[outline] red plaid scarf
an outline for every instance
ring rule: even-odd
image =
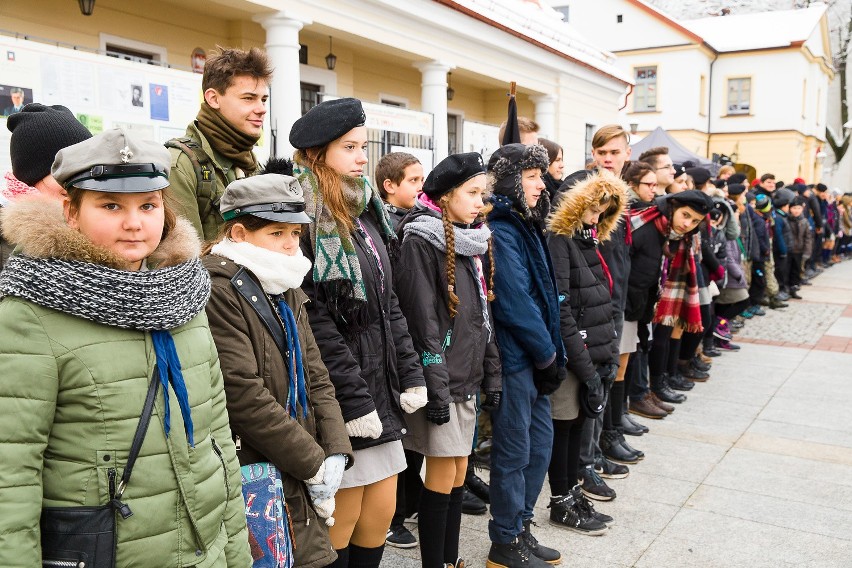
[[[677,240],[677,250],[671,259],[664,259],[661,275],[660,291],[653,322],[673,327],[680,326],[688,333],[699,333],[703,331],[698,292],[695,258],[692,252],[692,238],[687,236]],[[648,223],[653,223],[660,234],[666,239],[670,238],[669,219],[655,206],[636,211],[628,211],[629,228],[633,232]]]

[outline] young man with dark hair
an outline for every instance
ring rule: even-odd
[[[272,72],[266,53],[256,47],[247,51],[236,49],[222,49],[206,61],[202,80],[203,100],[197,118],[187,127],[186,136],[167,142],[172,158],[170,181],[171,193],[176,202],[176,212],[189,220],[202,238],[208,240],[215,238],[223,221],[217,204],[227,185],[234,180],[254,174],[259,167],[252,150],[261,136]]]
[[[760,177],[760,181],[758,186],[756,187],[755,192],[757,194],[763,194],[771,197],[776,188],[776,177],[771,173],[765,173]]]
[[[669,151],[668,147],[654,147],[642,153],[639,157],[639,161],[648,163],[654,170],[657,176],[657,181],[658,187],[663,188],[667,187],[673,183],[675,170],[672,159],[669,155]]]

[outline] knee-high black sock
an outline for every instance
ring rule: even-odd
[[[625,391],[625,385],[624,381],[615,381],[612,386],[609,399],[612,406],[611,410],[612,420],[613,424],[617,427],[620,425],[623,412],[623,408]]]
[[[418,518],[419,540],[421,555],[421,561],[423,568],[443,568],[443,563],[448,511],[451,495],[436,492],[424,487],[421,493]]]
[[[454,487],[451,492],[447,511],[443,558],[445,564],[449,563],[455,565],[459,555],[459,544],[464,486],[460,487]]]
[[[677,363],[680,355],[681,347],[681,338],[676,339],[671,339],[668,354],[667,371],[671,377],[677,372]]]
[[[384,548],[384,544],[378,547],[372,548],[364,548],[350,543],[349,550],[349,560],[348,564],[349,568],[378,568],[381,562]]]
[[[563,496],[567,494],[576,482],[576,472],[569,472],[568,467],[569,437],[571,426],[571,421],[553,419],[554,432],[551,459],[548,470],[548,478],[552,496]]]
[[[349,548],[348,546],[342,549],[336,549],[335,551],[337,554],[337,559],[332,563],[327,566],[327,568],[348,568],[349,564]]]

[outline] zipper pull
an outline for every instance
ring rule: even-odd
[[[442,351],[446,351],[446,349],[450,346],[452,330],[450,330],[452,329],[448,330],[443,343],[442,347]]]
[[[235,439],[235,446],[236,450],[241,450],[241,438],[238,436],[236,436]]]
[[[109,495],[111,500],[115,498],[116,484],[116,478],[117,474],[115,468],[110,468],[108,471],[108,479]]]
[[[127,504],[116,498],[116,499],[111,500],[112,507],[117,510],[124,520],[133,515],[133,512]]]

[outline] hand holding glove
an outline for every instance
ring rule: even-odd
[[[533,380],[536,388],[541,395],[549,395],[556,391],[561,383],[567,375],[567,371],[562,366],[560,373],[560,368],[555,359],[552,363],[543,369],[533,368]]]
[[[383,430],[383,426],[377,412],[374,410],[368,414],[352,420],[345,423],[346,432],[349,437],[357,437],[377,439],[381,436]]]
[[[333,526],[335,521],[332,515],[336,506],[334,497],[341,483],[346,463],[346,457],[342,454],[334,454],[326,458],[315,475],[306,481],[307,489],[318,515],[326,520],[327,526]]]
[[[484,400],[481,401],[480,408],[486,411],[491,412],[495,410],[499,407],[502,397],[502,393],[499,391],[486,391]]]
[[[441,405],[437,406],[427,406],[426,411],[426,419],[437,425],[442,425],[450,421],[450,412],[449,405]]]
[[[428,400],[426,386],[419,386],[407,389],[402,393],[400,395],[400,403],[405,413],[410,414],[423,407],[427,404]]]

